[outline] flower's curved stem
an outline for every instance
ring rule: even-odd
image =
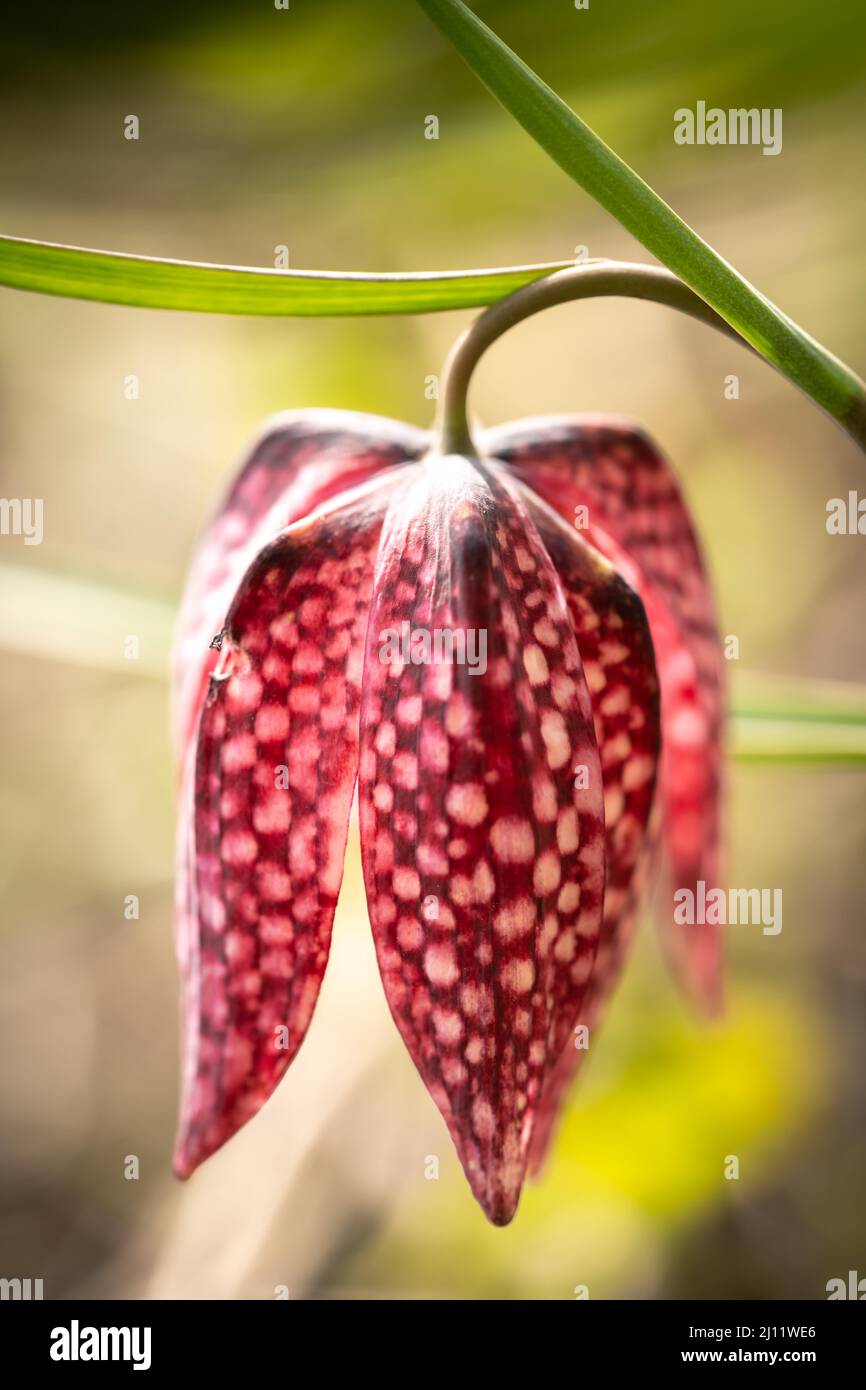
[[[664,267],[613,261],[596,261],[563,269],[523,287],[486,309],[456,342],[444,366],[436,424],[437,448],[443,453],[476,454],[466,405],[473,372],[485,351],[508,329],[544,309],[580,299],[601,296],[631,297],[659,303],[678,310],[718,330],[754,352],[749,343],[684,282]],[[866,415],[842,425],[866,451]]]

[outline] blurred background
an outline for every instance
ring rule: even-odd
[[[263,1113],[183,1187],[169,1173],[178,1079],[175,969],[172,950],[173,794],[166,666],[176,608],[193,545],[262,416],[286,407],[335,405],[429,422],[425,383],[471,315],[294,322],[173,314],[45,298],[0,290],[0,493],[45,499],[45,543],[0,537],[0,1050],[0,1276],[44,1278],[45,1297],[270,1298],[281,1285],[295,1298],[569,1298],[584,1284],[592,1297],[824,1298],[826,1280],[866,1266],[864,775],[853,770],[731,762],[730,881],[783,888],[784,930],[728,929],[729,1013],[712,1029],[693,1022],[664,972],[649,921],[571,1105],[550,1167],[506,1231],[489,1228],[470,1196],[445,1131],[392,1026],[375,968],[354,831],[321,1006],[296,1063]],[[650,258],[530,143],[406,0],[293,0],[289,12],[206,0],[118,7],[93,1],[8,15],[2,59],[2,230],[15,235],[168,257],[267,266],[284,243],[293,268],[401,271],[569,259],[573,254]],[[567,0],[478,2],[477,9],[721,253],[840,357],[864,371],[864,17],[860,0],[730,0],[723,6],[626,0],[577,12]],[[863,485],[862,461],[844,435],[768,368],[719,336],[655,306],[609,301],[558,308],[517,329],[492,351],[479,374],[474,402],[486,423],[548,411],[611,411],[637,417],[677,463],[715,575],[723,632],[740,638],[733,687],[788,674],[851,682],[864,679],[866,541],[825,534],[826,500]],[[696,104],[784,108],[784,152],[674,145],[673,112]],[[123,139],[126,115],[139,115],[140,140]],[[440,118],[440,140],[424,140],[427,115]],[[740,1180],[724,1180],[727,1156],[739,1157]],[[140,898],[138,921],[123,915],[129,894]],[[739,400],[724,398],[729,374],[739,376]],[[137,661],[123,655],[128,635],[141,642]],[[124,396],[129,374],[139,377],[139,399]]]

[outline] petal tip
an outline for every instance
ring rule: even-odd
[[[172,1161],[172,1170],[175,1177],[182,1182],[187,1182],[201,1166],[224,1146],[237,1132],[238,1126],[226,1132],[215,1133],[207,1128],[201,1129],[196,1125],[182,1124],[176,1136]]]
[[[512,1182],[503,1183],[496,1172],[490,1174],[487,1183],[482,1185],[469,1183],[474,1195],[488,1221],[494,1226],[500,1228],[508,1226],[513,1220],[519,1207],[522,1191],[522,1180],[516,1184]]]
[[[484,1207],[485,1214],[492,1225],[498,1228],[503,1228],[511,1224],[517,1211],[518,1201],[501,1206]]]
[[[174,1175],[179,1181],[184,1182],[188,1180],[199,1165],[197,1160],[192,1157],[186,1147],[179,1141],[174,1153],[172,1161],[172,1170]]]

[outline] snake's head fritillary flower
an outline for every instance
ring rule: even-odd
[[[304,1040],[326,967],[356,781],[367,902],[384,991],[397,1028],[451,1135],[473,1191],[491,1221],[504,1225],[514,1214],[527,1168],[540,1164],[576,1061],[575,1030],[596,1018],[622,961],[654,844],[661,839],[677,884],[715,875],[721,708],[719,654],[707,584],[686,510],[667,464],[648,441],[623,423],[591,420],[527,422],[485,435],[478,457],[436,454],[427,435],[393,422],[335,411],[279,416],[258,442],[201,545],[187,590],[178,645],[176,719],[182,774],[179,841],[178,948],[184,982],[184,1081],[175,1169],[185,1178],[265,1103]],[[717,943],[692,927],[674,953],[685,982],[710,1004],[718,997]],[[661,750],[659,817],[651,816]]]

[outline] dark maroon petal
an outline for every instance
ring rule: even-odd
[[[361,677],[369,598],[382,522],[394,480],[360,489],[349,503],[336,504],[295,525],[267,546],[244,576],[219,641],[219,653],[200,720],[195,768],[185,779],[179,839],[179,958],[184,980],[185,1043],[184,1084],[174,1170],[185,1177],[259,1110],[292,1060],[307,1030],[327,960],[356,775]]]
[[[473,1191],[492,1222],[504,1225],[514,1214],[522,1184],[533,1121],[546,1071],[568,1036],[590,977],[601,921],[604,867],[602,779],[589,699],[572,625],[555,571],[514,485],[462,458],[426,460],[394,502],[384,528],[370,614],[362,702],[359,789],[365,881],[376,948],[388,1003],[407,1047],[449,1128]],[[437,640],[463,642],[469,663],[435,650]],[[575,789],[575,769],[586,768],[586,789]]]
[[[182,604],[175,654],[175,726],[180,750],[191,737],[215,658],[208,644],[221,626],[240,579],[263,546],[276,534],[343,491],[353,488],[380,472],[418,458],[428,448],[428,436],[413,427],[378,417],[337,410],[306,410],[279,414],[266,423],[200,542],[192,564]]]
[[[640,599],[624,580],[556,514],[540,502],[529,507],[562,584],[577,639],[592,704],[603,777],[605,801],[606,881],[603,924],[593,974],[577,1021],[593,1030],[606,998],[614,984],[629,941],[636,908],[638,863],[647,857],[648,827],[652,810],[660,750],[659,686],[647,617]],[[545,1085],[533,1133],[530,1166],[536,1171],[546,1152],[564,1095],[586,1053],[571,1033],[552,1066]]]
[[[663,926],[678,975],[704,1007],[716,1010],[722,997],[719,930],[711,926],[677,927],[673,922],[673,887],[694,889],[700,878],[712,885],[718,881],[722,758],[723,664],[709,583],[691,521],[670,465],[645,436],[626,423],[589,418],[528,421],[490,432],[484,445],[573,524],[577,507],[586,506],[589,522],[582,534],[612,561],[642,597],[651,628],[661,684],[663,744],[661,779],[665,844],[672,879],[663,898]]]

